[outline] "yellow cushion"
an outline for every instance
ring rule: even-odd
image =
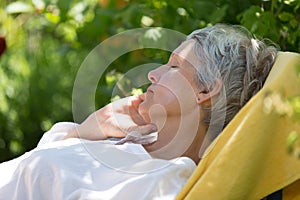
[[[233,200],[260,199],[280,189],[285,188],[283,191],[284,199],[300,199],[300,180],[300,160],[294,156],[287,153],[286,143],[289,133],[294,130],[300,132],[300,123],[288,117],[284,117],[272,112],[268,114],[265,110],[264,102],[268,94],[279,94],[285,97],[291,97],[300,94],[300,86],[295,69],[296,65],[300,63],[300,54],[288,52],[280,52],[262,90],[249,101],[211,145],[206,151],[204,156],[191,178],[177,197],[177,199],[186,199]]]

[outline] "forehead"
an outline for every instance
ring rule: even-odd
[[[190,40],[186,40],[179,45],[174,51],[173,53],[182,55],[186,55],[190,50],[192,50],[195,44],[195,40],[189,39]]]
[[[190,39],[185,41],[174,50],[171,56],[176,58],[177,59],[187,63],[194,66],[197,66],[197,58],[195,52],[195,45],[196,41],[192,39]]]

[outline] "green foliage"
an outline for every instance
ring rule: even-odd
[[[300,136],[298,132],[294,131],[292,131],[289,135],[287,139],[286,146],[287,146],[287,150],[289,154],[293,154],[297,157],[300,158]]]
[[[5,36],[7,41],[8,49],[0,59],[0,162],[21,154],[35,146],[44,131],[50,128],[56,121],[72,121],[72,89],[76,73],[87,54],[98,44],[105,39],[124,30],[141,27],[158,26],[175,30],[187,34],[196,29],[211,25],[219,22],[244,25],[259,37],[267,37],[278,43],[282,50],[300,52],[300,1],[296,0],[245,0],[241,3],[237,0],[191,0],[187,1],[177,0],[168,1],[163,0],[34,0],[12,1],[0,1],[0,35]],[[99,85],[96,97],[97,106],[101,107],[110,101],[113,87],[118,77],[133,67],[141,64],[153,62],[166,62],[169,52],[145,49],[127,53],[115,61],[107,70],[108,75],[99,81]],[[133,94],[140,92],[134,89]]]
[[[289,135],[287,141],[287,149],[290,154],[293,154],[300,159],[300,132],[294,131],[292,131]],[[292,107],[293,113],[293,118],[297,120],[299,123],[300,119],[300,95],[299,95],[290,99],[290,106]],[[298,85],[300,82],[300,63],[297,67],[296,65],[296,70],[299,80]],[[291,119],[292,121],[292,118]]]
[[[281,92],[277,91],[278,92],[271,92],[267,94],[266,95],[263,102],[263,111],[267,114],[274,114],[292,121],[296,123],[299,123],[300,119],[300,94],[297,95],[289,98],[284,97]],[[297,157],[300,159],[300,132],[295,130],[292,130],[289,134],[286,141],[286,148],[288,153]],[[296,66],[295,74],[297,74],[299,79],[297,84],[299,84],[300,82],[300,64]]]
[[[298,52],[300,51],[300,21],[299,23],[300,15],[300,1],[296,0],[274,0],[270,1],[262,1],[260,5],[253,5],[242,13],[238,17],[243,25],[258,36],[268,37],[276,43],[278,43],[282,50],[288,50]]]

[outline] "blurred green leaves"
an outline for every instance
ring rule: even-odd
[[[102,41],[111,36],[128,29],[143,27],[162,27],[172,29],[187,34],[196,29],[220,22],[244,25],[259,37],[267,37],[278,43],[282,50],[300,52],[300,1],[294,0],[246,0],[242,1],[238,0],[175,0],[169,1],[161,0],[17,0],[0,1],[0,36],[6,37],[7,49],[0,59],[0,162],[21,154],[35,146],[43,133],[51,127],[56,121],[72,121],[71,103],[72,97],[72,89],[76,73],[84,59],[91,50]],[[165,63],[170,52],[152,49],[144,49],[128,53],[117,59],[106,71],[107,77],[100,79],[95,101],[98,107],[105,105],[112,99],[112,91],[124,73],[135,66],[147,63]],[[140,39],[150,43],[158,37],[168,37],[158,29],[154,29]],[[141,89],[134,89],[130,91],[124,91],[124,95],[141,93]],[[298,100],[294,100],[292,104],[297,112],[299,105]],[[122,84],[130,84],[130,80],[124,78]],[[167,44],[173,41],[165,40]]]
[[[263,111],[267,114],[274,114],[291,121],[297,124],[299,124],[300,120],[300,94],[298,94],[289,98],[285,97],[281,92],[277,91],[278,92],[273,92],[267,93],[264,99],[263,104]],[[299,130],[293,130],[292,128],[292,130],[289,134],[286,140],[286,148],[288,153],[297,157],[300,158],[300,134]],[[298,82],[295,84],[300,84],[300,63],[296,66],[295,73],[298,78]]]
[[[299,158],[300,158],[300,134],[298,132],[294,131],[292,131],[289,135],[287,139],[287,140],[286,144],[288,153],[292,154]]]

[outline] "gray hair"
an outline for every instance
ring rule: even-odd
[[[197,66],[196,80],[200,87],[205,87],[208,91],[214,87],[217,79],[221,80],[223,85],[220,93],[210,108],[206,108],[208,112],[208,116],[205,120],[215,137],[219,134],[238,112],[248,101],[253,96],[261,89],[267,77],[276,57],[278,47],[269,40],[259,40],[254,37],[248,30],[240,26],[235,26],[220,24],[197,30],[191,33],[187,38],[196,40],[195,49],[195,53],[198,58],[200,66]],[[270,41],[271,46],[266,44]]]

